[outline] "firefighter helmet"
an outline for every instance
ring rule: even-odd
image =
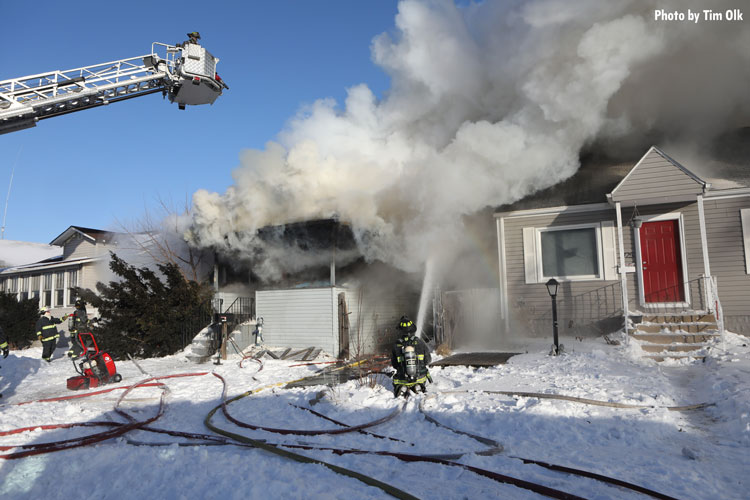
[[[86,304],[84,300],[79,298],[75,302],[75,306],[77,309],[81,309],[85,307]]]
[[[400,320],[397,329],[402,335],[407,335],[405,334],[411,335],[416,332],[416,327],[412,321],[407,317],[409,316],[403,315]]]
[[[49,312],[49,308],[46,306],[42,306],[39,310],[40,315],[44,315],[45,313]]]

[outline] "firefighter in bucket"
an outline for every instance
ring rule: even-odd
[[[426,381],[433,382],[427,368],[431,360],[429,351],[425,343],[419,337],[415,336],[417,326],[406,316],[401,316],[397,330],[399,336],[392,350],[392,366],[397,370],[393,377],[394,396],[407,395],[409,390],[416,393],[426,391]]]

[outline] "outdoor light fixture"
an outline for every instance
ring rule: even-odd
[[[546,286],[549,294],[552,299],[552,308],[553,330],[553,336],[554,344],[550,353],[550,355],[558,355],[560,352],[560,347],[558,341],[558,326],[557,311],[556,298],[559,284],[557,280],[552,278],[546,282]]]
[[[558,281],[553,278],[551,278],[551,279],[547,281],[546,286],[549,294],[552,298],[556,297],[559,284]]]

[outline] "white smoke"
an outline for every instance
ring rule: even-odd
[[[437,256],[461,234],[461,216],[512,201],[567,178],[577,170],[581,148],[602,137],[614,142],[633,133],[674,127],[675,132],[704,132],[700,127],[748,117],[748,34],[737,25],[655,21],[654,10],[700,10],[704,6],[696,2],[619,2],[543,0],[526,2],[488,1],[459,6],[448,0],[401,0],[394,33],[377,36],[371,46],[373,60],[391,77],[392,87],[381,100],[364,84],[350,88],[342,109],[332,99],[322,99],[303,109],[265,149],[242,152],[240,166],[233,171],[234,184],[223,195],[202,190],[194,193],[191,240],[195,244],[251,254],[263,245],[255,236],[259,227],[334,216],[351,223],[360,248],[368,259],[379,259],[407,270],[419,270],[429,255]],[[702,114],[685,123],[692,105]],[[701,71],[705,64],[715,71],[709,76]],[[691,60],[693,53],[707,59]]]

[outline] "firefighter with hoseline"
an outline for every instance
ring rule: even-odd
[[[431,360],[429,351],[425,343],[419,337],[415,336],[416,326],[407,316],[402,316],[397,329],[399,336],[392,350],[392,366],[397,370],[393,377],[394,396],[406,395],[410,389],[413,392],[426,392],[426,381],[433,382],[427,368]]]
[[[86,307],[86,302],[82,299],[77,299],[75,303],[75,308],[74,312],[68,315],[69,321],[69,328],[71,339],[71,347],[67,354],[67,356],[75,360],[83,353],[84,349],[79,340],[78,333],[83,332],[90,332],[90,327]]]
[[[35,328],[36,334],[41,342],[43,347],[42,358],[49,363],[50,362],[58,340],[60,336],[55,325],[62,323],[62,319],[53,317],[48,307],[43,306],[40,310],[41,317],[37,320]]]

